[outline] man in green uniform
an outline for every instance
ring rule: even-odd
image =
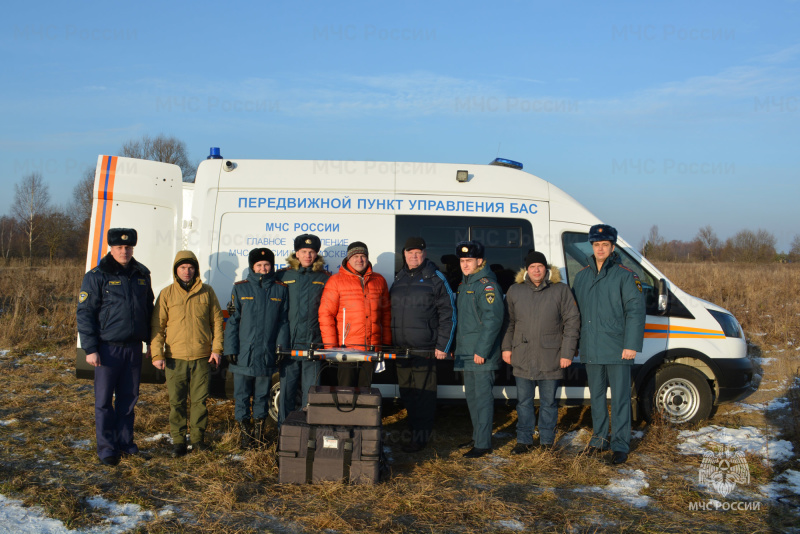
[[[502,292],[499,287],[494,273],[489,269],[484,258],[484,246],[476,241],[462,241],[456,245],[456,255],[459,259],[463,280],[458,288],[456,305],[458,321],[456,329],[455,370],[463,372],[466,398],[473,427],[473,447],[463,455],[468,458],[479,458],[491,452],[491,444],[494,402],[493,391],[495,372],[499,367],[501,358],[502,329],[505,311]]]
[[[591,402],[593,434],[589,444],[589,453],[596,454],[610,448],[613,452],[611,464],[621,464],[627,460],[631,434],[631,367],[637,352],[642,351],[646,311],[640,282],[637,275],[622,264],[620,256],[615,250],[617,230],[609,225],[601,224],[590,227],[589,240],[593,249],[592,261],[576,275],[573,290],[581,315],[580,360],[586,366]],[[611,389],[612,434],[609,441],[609,418],[606,394],[609,385]]]
[[[271,383],[271,378],[277,367],[277,346],[289,347],[288,310],[288,291],[285,284],[275,280],[274,266],[274,254],[269,248],[258,248],[250,251],[248,256],[250,270],[246,279],[234,284],[229,311],[230,315],[224,338],[224,352],[232,362],[228,369],[234,376],[235,418],[240,425],[242,450],[253,447],[253,438],[258,444],[263,444]],[[251,420],[255,418],[255,431]]]
[[[322,293],[331,273],[325,270],[325,260],[318,255],[321,245],[320,238],[311,234],[303,234],[294,239],[294,252],[286,259],[288,267],[277,272],[277,279],[287,285],[289,295],[289,325],[291,346],[284,349],[309,350],[314,343],[321,349],[322,339],[319,322],[319,309]],[[309,388],[317,383],[321,362],[310,360],[298,361],[285,356],[280,362],[280,401],[278,425],[296,408],[297,388],[299,384],[302,392],[301,408],[307,404]]]

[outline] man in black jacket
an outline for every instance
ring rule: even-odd
[[[77,323],[81,346],[86,353],[86,362],[95,368],[95,409],[97,452],[100,459],[106,465],[117,465],[122,454],[136,454],[140,451],[133,440],[134,409],[138,399],[142,360],[142,343],[148,344],[147,353],[149,358],[150,326],[154,297],[149,270],[133,258],[133,249],[137,242],[136,229],[110,228],[106,236],[110,250],[97,266],[85,274],[81,286],[77,311]]]
[[[443,360],[451,350],[456,326],[455,299],[446,278],[426,256],[426,241],[420,237],[411,237],[406,242],[403,250],[405,265],[396,276],[390,292],[392,312],[392,338],[398,349],[427,354],[421,354],[408,360],[398,360],[397,372],[401,398],[406,406],[411,440],[402,447],[405,452],[416,452],[424,448],[432,435],[437,395],[436,361],[430,356]]]

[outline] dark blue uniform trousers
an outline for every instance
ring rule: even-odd
[[[257,420],[264,419],[268,416],[270,397],[271,379],[274,369],[268,369],[267,376],[251,376],[234,373],[234,392],[235,406],[234,415],[237,422],[247,422],[251,420],[251,397],[252,399],[252,418]]]
[[[591,400],[591,410],[593,425],[593,434],[589,445],[599,448],[625,453],[629,452],[631,432],[631,365],[625,364],[586,364],[586,368]],[[611,437],[609,441],[609,419],[607,399],[607,389],[610,385],[611,392],[611,422],[612,428]]]
[[[101,365],[95,368],[95,409],[97,452],[100,459],[112,456],[118,456],[122,453],[135,454],[139,450],[133,440],[134,418],[134,409],[139,397],[142,359],[142,344],[138,342],[121,346],[113,346],[101,342],[99,352]]]
[[[285,357],[280,364],[280,396],[278,425],[282,424],[283,420],[294,410],[305,407],[308,401],[308,392],[310,387],[317,385],[317,378],[320,367],[320,361],[304,360],[294,360]],[[299,384],[302,392],[302,399],[300,408],[296,406],[297,388]]]
[[[463,370],[466,398],[473,428],[474,447],[481,449],[492,449],[492,431],[494,404],[493,389],[495,374],[494,370],[479,371]]]

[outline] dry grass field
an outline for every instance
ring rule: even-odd
[[[468,533],[528,531],[567,532],[791,532],[799,521],[797,496],[777,501],[758,491],[787,469],[800,470],[797,457],[780,463],[765,463],[759,455],[747,453],[751,481],[727,499],[761,503],[747,510],[690,510],[691,503],[719,497],[710,488],[698,485],[699,456],[679,454],[679,429],[666,424],[638,424],[630,461],[621,468],[579,453],[580,447],[566,442],[560,450],[513,457],[508,454],[515,441],[515,412],[509,407],[496,408],[494,454],[478,461],[466,461],[457,446],[470,438],[469,418],[465,406],[442,406],[433,445],[415,456],[401,452],[397,439],[403,434],[405,411],[389,407],[384,418],[391,475],[376,487],[329,484],[310,486],[278,486],[274,448],[243,453],[237,450],[232,401],[209,400],[211,452],[194,453],[178,460],[169,459],[167,394],[165,386],[143,385],[135,429],[138,445],[152,455],[151,459],[126,459],[116,468],[99,465],[94,451],[93,384],[74,379],[75,307],[83,265],[63,264],[29,270],[14,265],[0,269],[0,337],[2,385],[0,397],[0,493],[42,508],[49,517],[59,519],[70,529],[104,528],[106,516],[87,502],[97,494],[112,502],[137,504],[154,515],[136,528],[136,532],[384,532],[447,532]],[[800,451],[800,350],[800,265],[665,264],[659,266],[671,280],[688,292],[728,308],[740,319],[762,378],[761,389],[744,402],[755,404],[785,397],[787,406],[779,410],[742,410],[739,405],[722,406],[711,423],[734,429],[749,425],[774,438],[788,440]],[[577,441],[592,427],[588,408],[578,407],[561,410],[558,432]],[[619,479],[647,480],[637,491],[647,504],[638,506],[611,490]]]

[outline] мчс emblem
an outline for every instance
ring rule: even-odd
[[[80,292],[79,297],[79,303],[83,303],[88,297],[88,293],[86,292]]]
[[[699,472],[699,484],[709,484],[724,498],[735,488],[736,484],[747,484],[750,480],[749,467],[744,453],[733,449],[725,445],[722,450],[715,452],[709,451],[705,452]]]
[[[485,292],[486,299],[489,304],[491,304],[494,302],[495,298],[495,293],[493,292],[487,292],[486,294]]]

